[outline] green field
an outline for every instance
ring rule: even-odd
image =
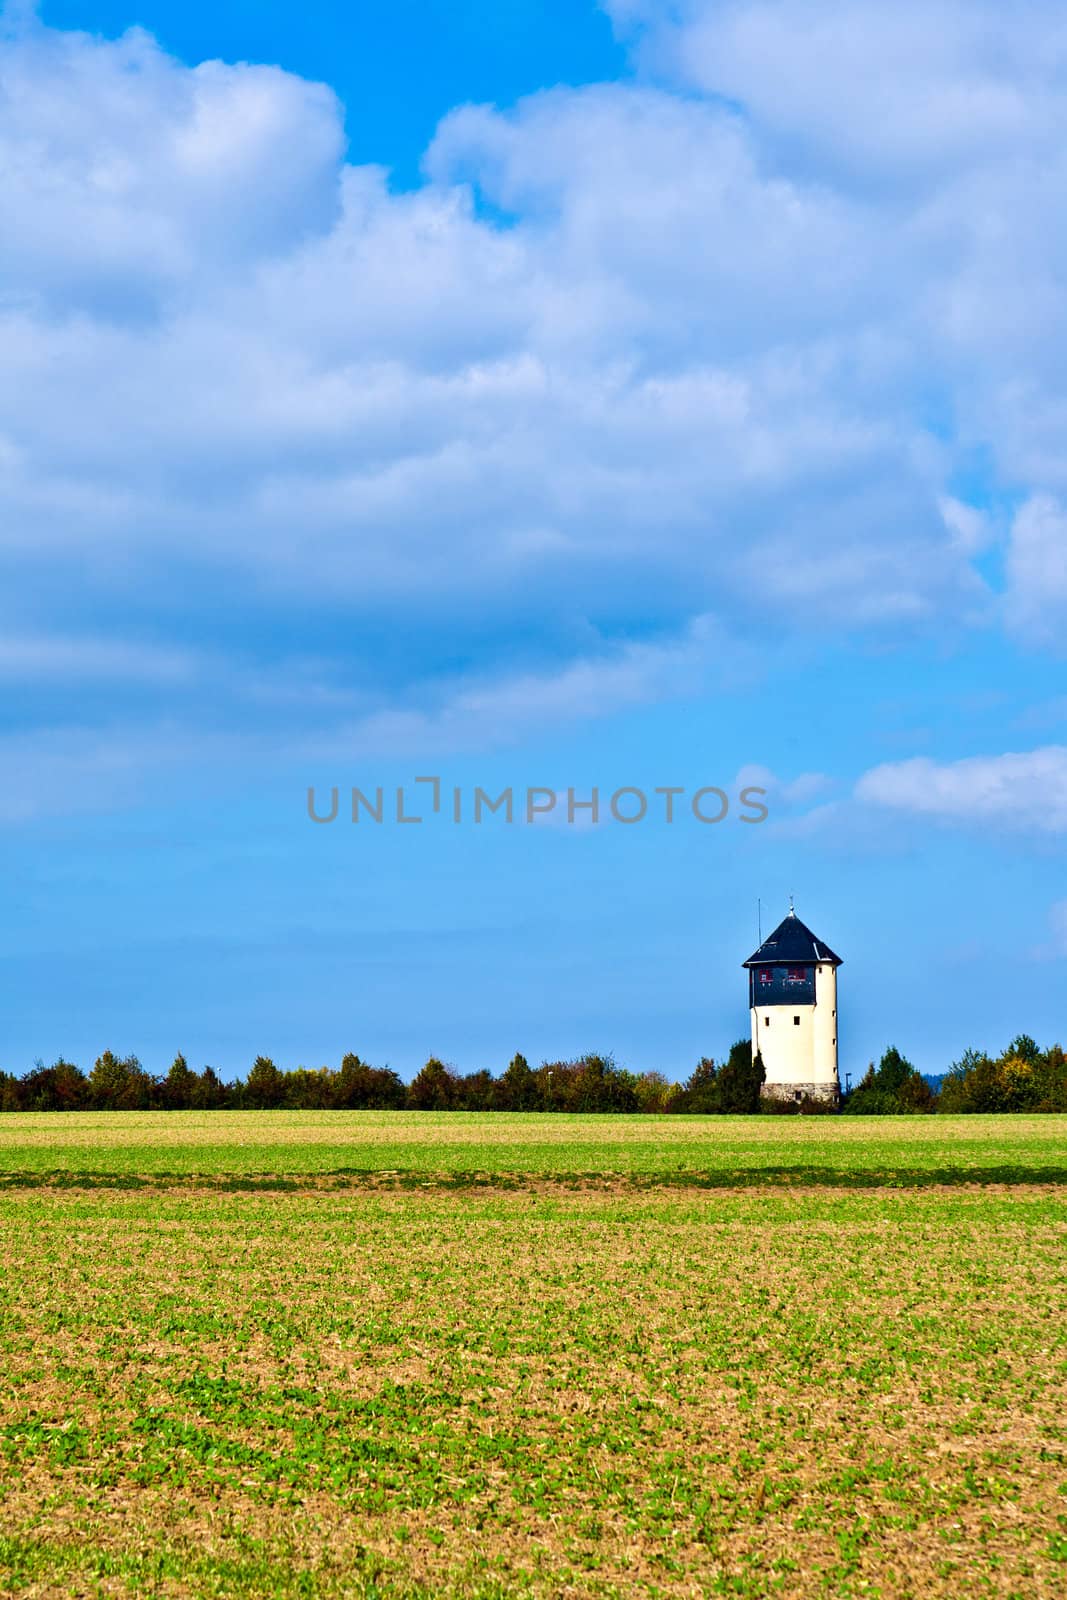
[[[14,1114],[0,1118],[0,1184],[76,1175],[79,1183],[145,1178],[233,1178],[332,1175],[342,1180],[373,1174],[446,1174],[476,1180],[480,1175],[645,1176],[656,1186],[675,1181],[723,1185],[783,1182],[881,1184],[885,1183],[1034,1182],[1067,1183],[1067,1119],[1053,1116],[844,1118],[742,1118],[379,1112],[188,1112]]]
[[[227,1112],[0,1117],[0,1350],[2,1354],[0,1593],[27,1595],[411,1596],[630,1595],[1060,1597],[1067,1585],[1067,1118],[716,1119]]]

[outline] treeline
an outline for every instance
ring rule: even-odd
[[[571,1061],[545,1062],[535,1069],[518,1053],[498,1078],[485,1069],[464,1076],[432,1057],[407,1086],[392,1069],[371,1066],[354,1054],[346,1054],[338,1068],[281,1070],[269,1057],[258,1056],[245,1079],[226,1084],[210,1066],[196,1073],[180,1054],[163,1077],[152,1076],[136,1057],[104,1052],[88,1074],[62,1058],[50,1067],[39,1063],[21,1078],[0,1073],[0,1111],[243,1109],[338,1109],[651,1113],[755,1112],[758,1108],[763,1065],[753,1063],[747,1039],[733,1046],[722,1066],[704,1058],[684,1086],[672,1083],[656,1071],[636,1075],[618,1066],[610,1056],[590,1054]]]
[[[704,1057],[684,1084],[672,1083],[658,1072],[630,1073],[609,1056],[589,1054],[570,1061],[545,1062],[535,1069],[518,1053],[499,1077],[486,1070],[464,1075],[432,1057],[408,1085],[392,1069],[370,1065],[354,1054],[345,1055],[339,1068],[281,1070],[268,1056],[257,1057],[246,1078],[227,1084],[209,1065],[197,1073],[180,1053],[164,1076],[153,1076],[136,1057],[103,1052],[89,1073],[62,1059],[49,1066],[40,1063],[20,1078],[0,1071],[0,1111],[279,1109],[349,1109],[690,1114],[825,1113],[833,1109],[817,1102],[770,1104],[759,1097],[765,1074],[759,1055],[753,1060],[748,1039],[735,1042],[722,1063]],[[1059,1045],[1042,1051],[1033,1039],[1021,1034],[996,1059],[972,1049],[953,1065],[936,1090],[894,1046],[842,1100],[841,1111],[853,1115],[1067,1111],[1067,1056]]]
[[[877,1068],[872,1063],[860,1083],[843,1099],[842,1111],[853,1114],[1055,1112],[1067,1112],[1067,1055],[1059,1044],[1043,1051],[1029,1035],[1019,1035],[995,1058],[976,1050],[968,1050],[949,1070],[936,1090],[895,1047],[886,1051]]]

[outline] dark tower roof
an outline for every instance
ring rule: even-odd
[[[836,967],[842,964],[841,959],[826,945],[813,934],[791,909],[788,915],[742,966],[748,968],[779,963],[824,963]]]

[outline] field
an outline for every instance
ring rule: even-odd
[[[1,1593],[22,1595],[501,1596],[1061,1596],[1067,1588],[1067,1118],[653,1119],[338,1113],[119,1114],[0,1117]]]

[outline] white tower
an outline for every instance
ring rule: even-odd
[[[837,988],[836,971],[842,961],[803,924],[791,907],[789,914],[743,965],[748,969],[753,1054],[761,1053],[766,1075],[762,1093],[765,1098],[800,1102],[805,1097],[837,1104],[839,1100]]]

